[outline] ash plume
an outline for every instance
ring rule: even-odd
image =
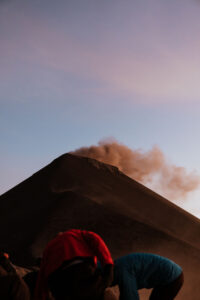
[[[185,199],[188,194],[198,188],[200,183],[200,177],[194,172],[188,173],[184,167],[180,167],[169,163],[161,150],[155,145],[150,151],[144,152],[141,150],[133,150],[126,146],[116,141],[100,141],[97,146],[83,147],[72,152],[74,154],[95,159],[108,164],[116,166],[121,171],[130,177],[154,190],[170,200]]]

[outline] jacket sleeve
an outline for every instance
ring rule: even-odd
[[[108,264],[111,265],[115,264],[114,263],[109,250],[108,249],[106,245],[102,239],[99,235],[93,232],[83,230],[82,233],[83,237],[92,251],[93,255],[97,257],[97,258],[100,262],[102,266],[104,266]]]
[[[137,288],[137,284],[135,276],[130,274],[126,269],[122,268],[117,268],[116,266],[115,271],[115,280],[114,284],[115,284],[119,285],[120,293],[120,300],[139,300],[139,296]]]

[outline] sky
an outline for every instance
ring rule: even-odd
[[[196,0],[80,0],[0,0],[0,138],[1,142],[0,153],[0,194],[5,192],[43,167],[62,154],[84,146],[97,145],[101,139],[113,138],[130,148],[149,152],[155,145],[161,149],[169,163],[183,167],[189,172],[195,172],[200,175],[199,137],[200,127],[200,41],[199,37],[200,27],[200,1]],[[175,203],[200,218],[200,188],[185,199],[178,199]]]

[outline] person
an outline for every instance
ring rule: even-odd
[[[99,235],[90,231],[75,229],[73,229],[60,233],[48,243],[43,253],[40,270],[38,275],[35,292],[35,300],[46,300],[52,295],[55,300],[61,300],[68,299],[75,300],[88,299],[97,300],[102,298],[106,287],[110,286],[113,280],[113,260],[107,246]],[[103,267],[101,271],[97,266],[98,259]]]
[[[144,288],[150,289],[153,288],[152,292],[149,299],[152,300],[171,300],[175,298],[183,284],[184,279],[183,276],[183,272],[181,267],[172,261],[164,257],[158,255],[146,253],[133,253],[119,258],[114,261],[114,278],[113,285],[119,285],[120,293],[120,300],[138,300],[139,298],[138,290]]]
[[[9,255],[8,254],[1,251],[0,254],[0,299],[7,300],[30,300],[30,295],[29,290],[23,279],[18,276],[14,268],[9,259]]]

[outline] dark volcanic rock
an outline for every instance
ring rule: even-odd
[[[79,228],[91,230],[100,234],[108,245],[114,257],[133,252],[151,252],[166,256],[183,266],[185,273],[186,281],[183,291],[177,299],[182,299],[198,298],[198,275],[200,264],[200,240],[199,236],[200,230],[200,224],[199,220],[160,196],[123,174],[116,168],[91,159],[65,154],[20,184],[1,196],[0,225],[0,236],[1,246],[5,251],[9,252],[14,263],[27,266],[34,262],[35,257],[40,256],[46,243],[59,232],[72,228]]]

